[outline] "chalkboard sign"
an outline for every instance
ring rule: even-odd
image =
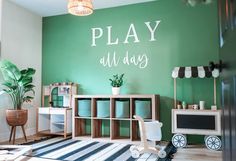
[[[177,128],[189,129],[208,130],[216,130],[215,119],[216,119],[215,116],[211,115],[189,115],[177,114]]]

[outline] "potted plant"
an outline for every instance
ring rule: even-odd
[[[14,64],[9,61],[5,60],[1,60],[3,61],[0,61],[0,69],[2,73],[4,81],[2,84],[4,88],[1,93],[7,93],[10,97],[12,101],[13,105],[13,109],[7,109],[6,112],[6,119],[8,124],[13,127],[18,126],[22,126],[22,127],[26,124],[28,117],[28,110],[24,109],[22,109],[22,104],[25,102],[30,102],[33,98],[33,96],[30,96],[26,94],[31,91],[34,94],[35,93],[33,88],[35,87],[32,83],[33,80],[32,77],[35,73],[35,69],[31,68],[25,69],[20,71]]]
[[[114,77],[108,80],[112,81],[111,82],[112,90],[112,94],[115,95],[119,95],[120,93],[120,88],[123,84],[123,80],[124,74],[121,74],[120,76],[117,74],[112,76]]]

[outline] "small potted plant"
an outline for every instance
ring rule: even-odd
[[[120,88],[123,84],[123,80],[124,74],[121,74],[120,76],[117,74],[112,76],[114,77],[108,80],[112,81],[111,82],[112,90],[112,94],[115,95],[119,95],[120,93]]]
[[[5,60],[1,60],[3,61],[0,61],[0,69],[2,73],[4,80],[5,81],[1,84],[5,87],[1,92],[2,93],[7,93],[10,97],[12,101],[13,105],[13,109],[7,109],[6,112],[6,117],[7,123],[11,126],[22,126],[26,124],[28,117],[28,113],[27,109],[22,109],[22,104],[25,102],[30,102],[33,98],[33,96],[30,96],[26,94],[31,91],[34,95],[34,90],[33,88],[35,87],[32,83],[33,80],[32,77],[35,73],[35,69],[31,68],[26,69],[22,70],[19,70],[16,65],[15,65],[9,61]]]

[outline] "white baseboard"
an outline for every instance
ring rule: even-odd
[[[0,142],[8,141],[10,136],[10,131],[3,133],[2,131],[0,134]],[[27,137],[28,136],[36,134],[36,128],[27,128],[29,129],[25,129]],[[22,138],[23,136],[23,132],[20,126],[18,126],[16,132],[16,138]]]

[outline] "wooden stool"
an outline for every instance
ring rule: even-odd
[[[18,126],[12,126],[11,128],[10,139],[9,137],[9,142],[11,142],[12,136],[13,133],[13,144],[15,144],[15,140],[16,128]],[[27,141],[25,130],[23,125],[21,126],[24,136],[26,143]]]

